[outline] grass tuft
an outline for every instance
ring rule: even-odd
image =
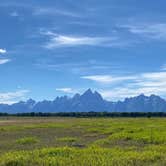
[[[28,144],[34,144],[39,142],[39,140],[35,137],[26,137],[18,139],[16,141],[17,144],[25,145]]]

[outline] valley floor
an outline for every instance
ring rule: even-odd
[[[41,117],[43,118],[36,117],[32,118],[26,117],[0,117],[0,166],[144,166],[166,166],[166,118],[81,118]]]

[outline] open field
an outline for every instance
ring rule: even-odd
[[[65,118],[51,117],[49,118],[45,117],[41,118],[37,117],[32,118],[20,117],[19,118],[13,117],[0,117],[0,166],[113,166],[140,166],[144,165],[151,166],[166,166],[166,118]]]

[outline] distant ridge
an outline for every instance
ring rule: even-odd
[[[101,112],[105,111],[110,112],[166,112],[166,100],[165,100],[158,96],[154,95],[149,96],[149,97],[142,94],[138,96],[129,98],[126,98],[124,101],[112,102],[105,100],[102,97],[97,91],[93,92],[91,91],[93,90],[89,89],[82,94],[83,95],[77,94],[70,98],[66,96],[58,97],[55,100],[51,101],[46,100],[38,102],[32,99],[30,99],[24,102],[22,101],[19,102],[11,105],[4,104],[0,104],[0,112],[11,113],[16,113],[37,112],[48,112],[52,113],[57,112],[92,112],[90,111],[97,112]]]

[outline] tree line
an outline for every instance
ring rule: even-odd
[[[8,116],[25,117],[79,117],[77,118],[86,117],[149,117],[147,118],[154,117],[166,117],[166,112],[62,112],[52,113],[34,112],[30,112],[28,113],[18,113],[14,114],[6,113],[0,113],[0,116]]]

